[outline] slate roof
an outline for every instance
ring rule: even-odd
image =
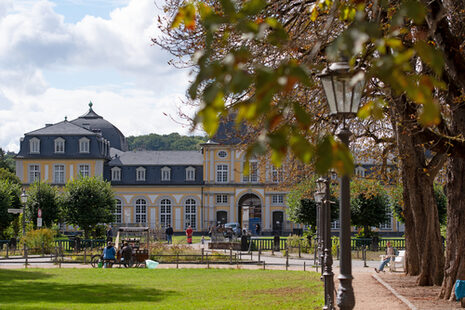
[[[115,126],[93,111],[92,107],[93,105],[91,101],[89,104],[89,109],[87,113],[74,120],[70,122],[74,124],[84,128],[88,128],[92,131],[93,130],[100,131],[104,138],[110,141],[110,146],[124,151],[128,150],[127,140],[120,130]]]
[[[62,136],[71,135],[96,135],[96,133],[81,127],[65,120],[61,122],[48,126],[42,128],[25,134],[26,135],[58,135]]]
[[[133,165],[203,165],[203,155],[198,151],[130,151],[128,152],[122,152],[116,155],[109,163],[110,166]]]

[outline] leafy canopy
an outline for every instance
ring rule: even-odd
[[[200,101],[202,105],[194,120],[196,124],[201,123],[208,134],[213,135],[218,127],[219,119],[229,113],[235,113],[238,124],[244,120],[254,125],[261,124],[259,138],[248,147],[247,157],[254,153],[265,153],[271,149],[273,163],[278,166],[287,153],[291,152],[304,163],[314,162],[319,174],[335,167],[341,174],[351,174],[353,170],[353,159],[346,147],[329,135],[313,141],[308,139],[312,132],[312,124],[320,118],[302,106],[302,102],[296,100],[295,94],[304,92],[319,85],[317,75],[323,69],[323,63],[303,60],[298,51],[306,46],[295,47],[296,53],[291,52],[270,64],[253,62],[253,47],[267,46],[270,50],[292,45],[287,27],[282,24],[275,15],[264,13],[272,11],[273,4],[264,0],[252,0],[240,2],[228,0],[222,0],[212,5],[202,1],[191,1],[181,7],[171,23],[173,28],[184,26],[187,32],[201,27],[204,38],[203,47],[193,56],[197,68],[197,75],[188,92],[191,98]],[[373,18],[376,12],[370,12],[363,1],[317,1],[309,6],[311,21],[317,23],[331,22],[331,16],[336,16],[340,31],[330,34],[335,36],[326,47],[326,61],[332,61],[347,58],[354,71],[354,79],[362,78],[390,87],[394,94],[405,94],[413,102],[421,106],[418,121],[424,126],[434,126],[440,122],[439,105],[432,94],[438,89],[445,87],[438,78],[444,66],[441,52],[432,44],[419,37],[412,46],[405,46],[402,39],[412,25],[423,24],[425,17],[425,8],[416,0],[393,2],[380,1],[383,10],[388,12],[387,21]],[[383,110],[387,104],[384,97],[373,92],[360,112],[358,117],[378,119],[383,117]],[[431,68],[431,74],[417,73],[413,64],[416,56]],[[231,47],[229,38],[234,38],[238,41]],[[226,52],[220,53],[224,45]]]

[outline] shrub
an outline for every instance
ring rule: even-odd
[[[43,250],[45,254],[46,253],[51,253],[54,247],[54,243],[55,231],[47,228],[32,230],[27,232],[25,236],[22,240],[23,245],[25,243],[28,248],[30,249],[31,253],[42,253]]]
[[[292,235],[287,238],[287,242],[289,247],[290,252],[297,252],[300,244],[301,251],[304,252],[309,252],[311,249],[311,240],[309,244],[309,242],[308,238],[303,238],[297,235]]]

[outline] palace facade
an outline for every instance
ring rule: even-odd
[[[88,112],[74,120],[67,120],[54,124],[47,124],[42,128],[26,133],[20,142],[20,150],[16,158],[16,173],[25,187],[37,181],[43,182],[62,187],[68,180],[80,176],[99,176],[110,182],[117,198],[116,224],[126,226],[139,225],[162,228],[169,224],[177,231],[184,231],[190,224],[195,231],[207,231],[210,226],[218,223],[237,222],[245,228],[255,229],[255,224],[259,223],[263,232],[291,232],[295,227],[286,217],[285,193],[276,186],[282,176],[280,171],[271,167],[262,170],[256,161],[250,162],[251,171],[250,175],[243,175],[244,153],[237,148],[236,141],[218,135],[218,142],[211,140],[202,145],[201,151],[129,151],[126,139],[119,129],[94,112],[90,103]],[[225,134],[225,128],[220,128],[219,133]]]
[[[55,124],[47,124],[42,128],[25,134],[20,143],[20,150],[16,158],[16,173],[25,187],[39,180],[57,186],[64,186],[68,180],[81,176],[98,176],[110,182],[114,191],[117,203],[115,216],[117,225],[126,226],[146,226],[163,229],[169,224],[178,232],[183,231],[190,225],[196,231],[206,232],[210,226],[220,223],[236,222],[253,232],[258,223],[264,233],[279,233],[288,234],[302,227],[289,221],[287,217],[285,197],[287,193],[279,185],[283,177],[283,170],[254,160],[249,161],[251,174],[244,175],[244,159],[245,153],[237,147],[241,137],[232,137],[228,135],[232,128],[228,128],[228,123],[221,125],[215,138],[203,144],[200,151],[129,151],[126,138],[118,128],[93,111],[91,102],[89,108],[87,113],[71,121],[65,120]],[[393,219],[392,214],[388,211],[391,220],[381,225],[380,232],[389,235],[401,235],[405,227]],[[368,177],[370,170],[375,164],[367,163],[356,167],[355,174],[360,177]],[[334,233],[339,230],[339,221],[334,221],[331,226]]]

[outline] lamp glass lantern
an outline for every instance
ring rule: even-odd
[[[329,65],[329,67],[325,68],[319,76],[321,80],[326,97],[329,105],[330,115],[342,116],[345,118],[352,117],[356,115],[358,111],[364,86],[364,76],[363,72],[356,73],[352,72],[347,62],[336,62]]]
[[[317,179],[315,184],[316,186],[316,190],[314,196],[315,201],[316,203],[320,203],[324,201],[323,200],[325,196],[326,185],[325,182],[327,181],[322,178],[318,178],[320,179]]]
[[[24,204],[26,204],[28,199],[28,196],[24,190],[23,190],[22,194],[20,196],[21,202]]]

